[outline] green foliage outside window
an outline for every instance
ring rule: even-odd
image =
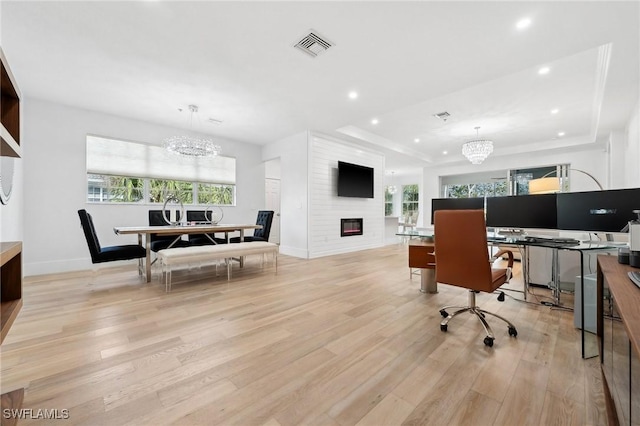
[[[234,196],[232,186],[208,184],[199,183],[198,186],[198,203],[201,204],[226,205],[232,205]]]
[[[447,185],[446,192],[448,198],[459,198],[482,197],[508,196],[508,185],[506,180],[501,180],[501,181],[471,184],[451,185]]]
[[[114,203],[128,203],[145,202],[163,204],[168,194],[176,195],[183,204],[196,204],[193,200],[197,198],[197,204],[227,205],[234,205],[235,195],[235,186],[206,183],[197,183],[185,181],[158,179],[148,179],[131,177],[87,174],[87,200],[91,202]],[[149,195],[145,201],[145,193]]]
[[[419,187],[416,183],[411,185],[406,185],[402,186],[402,214],[404,215],[413,213],[418,211],[419,207]]]
[[[388,190],[388,188],[385,188],[385,216],[391,216],[393,213],[393,194],[391,194]]]
[[[92,175],[88,176],[90,192],[89,197],[89,201],[125,202],[129,203],[142,201],[144,197],[144,179],[118,176]]]
[[[193,183],[183,181],[156,179],[150,179],[149,182],[150,186],[149,195],[151,203],[163,203],[168,194],[174,194],[183,204],[193,204]]]

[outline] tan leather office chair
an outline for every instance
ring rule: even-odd
[[[485,220],[483,210],[437,210],[434,215],[434,224],[436,275],[436,282],[452,285],[469,289],[468,306],[461,307],[449,306],[441,308],[440,313],[444,318],[441,324],[441,330],[446,332],[449,321],[455,316],[464,312],[469,312],[476,315],[483,325],[487,335],[483,343],[489,347],[493,346],[494,335],[485,317],[486,313],[505,321],[508,325],[508,332],[510,336],[517,337],[517,331],[514,325],[506,319],[494,313],[489,312],[476,306],[476,292],[493,292],[510,279],[513,262],[513,253],[507,250],[502,250],[495,255],[493,261],[506,252],[509,256],[507,268],[493,268],[488,251]],[[447,309],[457,309],[451,314],[447,313]],[[498,300],[504,300],[504,294],[501,294]]]

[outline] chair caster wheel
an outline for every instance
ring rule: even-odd
[[[489,347],[492,347],[495,339],[488,336],[484,338],[484,344]]]
[[[499,296],[498,296],[497,300],[501,302],[504,302],[505,298],[505,294],[504,292],[500,292]]]
[[[443,318],[444,318],[448,317],[448,314],[446,310],[440,310],[440,313]]]
[[[448,327],[447,324],[442,324],[441,323],[440,328],[442,332],[447,332]]]
[[[508,332],[510,336],[515,337],[516,337],[518,333],[515,327],[508,327]]]

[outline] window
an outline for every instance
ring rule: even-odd
[[[514,186],[513,195],[524,195],[529,194],[529,181],[535,179],[544,177],[548,175],[557,176],[558,167],[564,167],[560,165],[558,166],[541,167],[535,168],[513,170],[510,172],[512,185]]]
[[[568,164],[522,169],[485,172],[446,176],[441,177],[441,183],[442,197],[447,198],[494,197],[512,195],[523,195],[529,193],[529,181],[546,176],[557,176],[559,172],[561,177],[567,176]]]
[[[388,186],[386,189],[385,187],[385,216],[392,216],[393,212],[393,194],[389,192]]]
[[[235,197],[235,186],[226,185],[204,184],[200,183],[198,186],[198,203],[201,204],[228,205],[232,204]]]
[[[162,203],[168,194],[175,195],[185,204],[235,205],[235,158],[222,156],[206,157],[193,157],[177,156],[166,151],[162,147],[93,136],[87,136],[86,164],[87,168],[87,201],[92,202],[115,203],[135,203],[139,202]]]
[[[124,202],[133,203],[142,201],[144,197],[144,180],[142,179],[129,177],[88,174],[88,201],[93,202]]]
[[[505,196],[508,195],[508,189],[507,180],[505,179],[500,181],[464,184],[458,185],[445,185],[445,198],[460,198],[483,197]]]
[[[402,212],[403,216],[409,214],[417,213],[419,208],[419,186],[416,184],[409,185],[402,185]]]

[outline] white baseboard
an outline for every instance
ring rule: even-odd
[[[74,259],[54,261],[39,262],[25,263],[23,266],[23,272],[25,277],[70,272],[93,270],[104,268],[110,268],[130,264],[137,264],[137,260],[116,261],[97,264],[92,264],[90,258],[81,258],[79,259]]]
[[[279,248],[279,253],[285,255],[306,259],[308,259],[309,258],[307,250],[298,248],[280,245]]]
[[[377,243],[369,244],[361,246],[345,248],[323,251],[317,251],[313,253],[310,253],[309,258],[316,258],[334,255],[353,252],[370,249],[383,247],[386,244],[382,243]]]

